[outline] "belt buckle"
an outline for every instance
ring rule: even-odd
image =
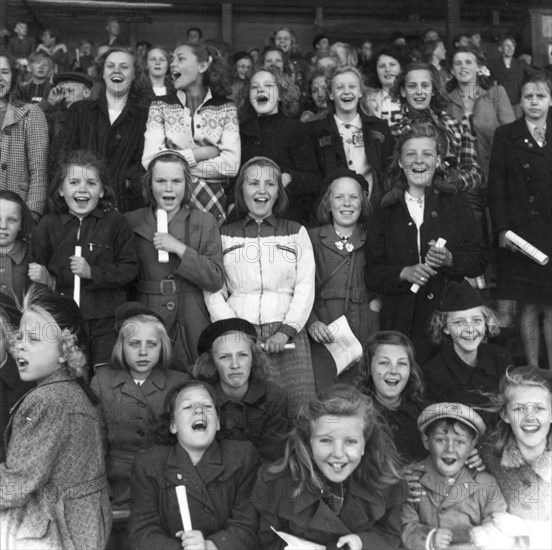
[[[172,295],[176,294],[176,283],[174,279],[164,279],[160,281],[160,294],[164,296]]]

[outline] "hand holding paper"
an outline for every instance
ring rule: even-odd
[[[271,528],[274,532],[287,543],[285,550],[325,550],[325,546],[312,542],[305,540],[282,531],[278,531],[272,527]]]

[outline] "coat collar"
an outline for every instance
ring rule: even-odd
[[[248,388],[245,394],[241,400],[242,403],[246,403],[250,405],[257,406],[266,400],[267,389],[265,384],[262,380],[250,378]],[[222,406],[229,402],[233,402],[223,391],[219,382],[215,388],[217,393],[220,405]]]
[[[63,226],[68,225],[72,221],[79,221],[78,217],[68,212],[64,212],[60,214],[60,219]],[[83,218],[83,221],[87,217],[93,217],[99,219],[104,218],[104,211],[98,205],[92,212]]]
[[[468,386],[472,372],[477,368],[481,370],[491,377],[496,378],[497,374],[492,358],[489,356],[486,344],[481,344],[478,349],[477,356],[478,365],[475,367],[468,366],[456,353],[453,344],[448,341],[444,343],[442,350],[443,357],[447,365],[454,375],[463,386]]]
[[[542,455],[536,460],[529,464],[523,457],[515,439],[513,437],[508,440],[501,457],[501,466],[508,469],[519,468],[526,465],[532,469],[539,477],[548,483],[551,483],[552,477],[552,446],[549,438],[546,448]]]
[[[117,370],[114,375],[112,384],[113,388],[120,387],[121,392],[147,404],[146,397],[159,390],[164,390],[166,386],[166,377],[165,373],[162,369],[155,367],[141,386],[137,385],[134,381],[128,370],[124,369]]]
[[[29,105],[25,104],[18,106],[9,103],[3,120],[2,129],[7,128],[7,127],[18,123],[29,111]]]
[[[340,255],[347,256],[350,254],[344,249],[340,250],[336,247],[335,243],[340,240],[336,233],[332,224],[328,224],[321,227],[319,232],[320,238],[320,242],[325,246]],[[365,229],[359,224],[357,224],[351,236],[348,240],[354,247],[353,251],[362,248],[365,243],[366,237]]]
[[[275,229],[278,227],[278,220],[274,214],[270,215],[262,220],[261,224],[265,223],[271,226]],[[247,214],[241,221],[242,228],[244,228],[251,223],[259,223],[254,218]]]
[[[521,148],[534,153],[543,155],[549,151],[548,147],[540,147],[531,134],[528,128],[524,116],[523,118],[518,119],[511,124],[511,136],[513,141]],[[547,140],[552,140],[552,125],[549,118],[547,122],[546,136]]]
[[[450,478],[451,483],[448,484],[443,481],[443,477],[436,469],[430,457],[428,457],[413,467],[425,472],[419,480],[420,484],[427,489],[427,493],[428,497],[433,503],[437,507],[441,506],[447,499],[449,491],[445,489],[449,486],[457,486],[456,490],[451,492],[454,498],[451,502],[455,504],[462,500],[472,499],[475,492],[480,489],[480,483],[477,483],[475,479],[477,472],[472,472],[465,465],[460,471],[455,478]]]
[[[18,240],[14,242],[14,247],[8,252],[6,254],[17,266],[22,262],[25,257],[28,247],[27,243]]]
[[[153,239],[154,234],[157,230],[157,221],[154,207],[150,207],[137,210],[126,216],[135,232],[150,242],[154,240]],[[180,241],[184,241],[190,235],[186,235],[186,220],[190,214],[188,207],[182,206],[173,219],[169,223],[169,230],[171,235]],[[194,228],[192,226],[189,231],[193,232]]]
[[[208,490],[206,490],[206,485],[218,478],[224,473],[234,473],[227,471],[232,468],[224,462],[221,445],[215,440],[205,452],[199,463],[194,466],[187,452],[178,442],[173,445],[167,458],[166,467],[164,474],[166,478],[172,486],[185,485],[187,493],[196,500],[216,511],[216,507],[212,500]]]
[[[294,500],[289,512],[292,518],[300,516],[307,508],[316,507],[313,514],[308,523],[309,529],[340,534],[347,534],[355,531],[355,527],[370,523],[374,520],[366,514],[366,509],[373,510],[376,505],[383,505],[383,501],[375,495],[353,477],[349,481],[347,491],[341,512],[339,516],[324,502],[320,492],[315,493],[307,490],[301,492]],[[345,525],[339,517],[347,517],[347,525]],[[369,502],[369,506],[364,506],[357,501]]]
[[[439,178],[435,178],[431,186],[428,186],[425,190],[426,207],[425,210],[428,211],[428,203],[434,200],[442,193],[452,195],[457,193],[457,189],[454,185],[444,181]],[[401,203],[405,205],[404,196],[405,190],[400,185],[396,185],[383,196],[380,206],[383,208],[388,208]]]

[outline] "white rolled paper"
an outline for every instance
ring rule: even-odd
[[[80,276],[74,274],[74,289],[73,298],[76,304],[80,306],[80,285],[81,281]],[[78,257],[82,257],[82,246],[75,246],[74,256]]]
[[[284,350],[294,350],[296,347],[295,343],[286,343],[284,346]],[[261,349],[264,349],[265,347],[265,343],[261,343],[260,345]]]
[[[192,530],[191,518],[189,508],[186,491],[186,487],[182,485],[179,485],[175,487],[179,509],[182,521],[184,531],[187,532]]]
[[[446,244],[446,239],[440,238],[436,241],[436,242],[434,246],[437,248],[443,248]],[[420,289],[420,285],[416,283],[415,283],[411,285],[410,289],[413,293],[417,293]]]
[[[544,267],[549,261],[549,256],[544,253],[538,249],[533,245],[512,231],[508,230],[505,234],[505,237],[513,243],[515,247],[528,257],[536,262]]]
[[[168,233],[168,216],[166,211],[162,209],[157,209],[157,231],[161,233]],[[163,250],[158,250],[158,259],[159,263],[169,263],[169,256],[168,252]]]

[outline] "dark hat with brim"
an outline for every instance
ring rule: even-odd
[[[445,290],[445,294],[442,300],[442,304],[440,309],[442,312],[463,311],[478,307],[484,306],[485,305],[479,292],[471,286],[469,282],[463,279],[461,282],[451,281]]]
[[[419,431],[423,434],[430,425],[437,420],[446,419],[452,419],[467,425],[477,433],[479,437],[483,436],[486,430],[485,423],[479,414],[469,406],[459,403],[442,402],[433,404],[425,408],[419,416],[417,422]]]
[[[92,88],[94,83],[91,77],[86,74],[81,72],[72,71],[70,72],[64,72],[56,74],[53,78],[53,82],[54,86],[55,86],[63,82],[75,82],[84,84],[87,88]]]
[[[140,302],[134,301],[125,303],[118,307],[115,312],[117,330],[119,330],[123,323],[130,318],[140,315],[146,315],[155,317],[164,324],[163,318],[156,312],[150,309]]]
[[[241,332],[246,334],[256,340],[257,336],[256,330],[254,325],[244,319],[238,318],[228,318],[230,319],[219,320],[204,329],[199,338],[197,346],[197,350],[200,355],[211,350],[213,342],[220,336],[229,332]]]

